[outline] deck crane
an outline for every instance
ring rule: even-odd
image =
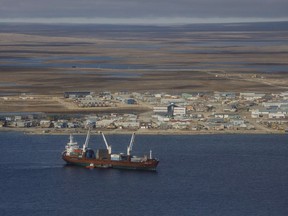
[[[131,139],[129,146],[127,148],[127,154],[129,157],[132,150],[135,138],[135,133],[133,133]]]
[[[100,132],[102,136],[107,149],[109,154],[111,154],[112,150],[111,146],[109,145],[108,144],[106,139],[104,133]]]
[[[83,153],[85,153],[88,146],[89,141],[90,137],[90,127],[89,130],[88,130],[85,142],[83,145],[83,150],[82,148]]]

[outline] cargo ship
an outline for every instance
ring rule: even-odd
[[[111,168],[122,169],[145,170],[156,171],[156,168],[159,162],[159,160],[155,158],[152,158],[152,153],[151,149],[149,157],[146,155],[140,157],[132,155],[131,154],[135,138],[135,133],[133,133],[131,139],[130,143],[127,148],[127,154],[119,153],[121,154],[112,154],[112,147],[108,144],[104,134],[100,132],[103,138],[106,148],[104,149],[97,149],[96,152],[92,149],[88,148],[90,136],[90,129],[88,131],[85,142],[82,149],[74,139],[72,134],[70,134],[69,142],[66,144],[65,149],[62,155],[63,160],[67,162],[67,164],[82,166],[89,168]]]

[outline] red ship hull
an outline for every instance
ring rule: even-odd
[[[159,161],[155,159],[148,159],[144,161],[136,162],[134,162],[128,159],[129,160],[114,161],[116,160],[106,159],[86,158],[75,156],[67,156],[64,152],[62,156],[62,159],[68,163],[73,165],[82,166],[89,168],[108,168],[125,169],[142,170],[146,170],[155,171]]]

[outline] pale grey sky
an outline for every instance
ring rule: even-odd
[[[60,21],[71,22],[92,22],[96,21],[101,22],[109,21],[114,22],[152,22],[183,22],[202,21],[209,20],[213,21],[222,20],[230,21],[237,20],[245,20],[250,21],[263,19],[268,20],[280,19],[288,20],[288,0],[0,0],[0,20],[31,20],[40,21],[50,20],[54,22]]]

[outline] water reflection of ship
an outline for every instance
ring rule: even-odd
[[[146,170],[150,170],[155,171],[158,164],[159,160],[152,157],[152,152],[150,149],[150,156],[145,155],[141,157],[131,155],[132,150],[135,138],[135,133],[132,134],[131,140],[129,145],[127,148],[127,154],[119,153],[121,154],[112,154],[112,150],[111,145],[108,144],[104,134],[101,132],[104,142],[106,146],[106,149],[97,149],[95,154],[94,150],[88,147],[90,136],[90,130],[88,130],[87,136],[82,148],[79,147],[78,143],[74,140],[72,135],[70,135],[70,139],[65,148],[65,150],[62,154],[63,160],[67,162],[67,164],[82,166],[89,168],[112,168],[125,169]]]

